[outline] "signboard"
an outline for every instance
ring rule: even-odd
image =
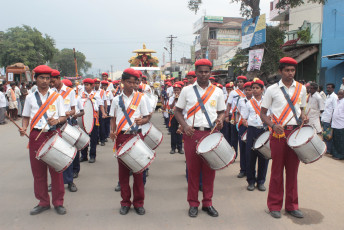
[[[254,50],[250,50],[249,53],[249,64],[247,70],[248,71],[260,70],[263,58],[264,53],[264,49],[258,49]]]
[[[219,43],[219,45],[235,46],[239,44],[241,40],[241,35],[239,32],[239,30],[225,29],[219,29],[217,32],[217,39]]]
[[[261,44],[266,42],[266,15],[264,14],[248,20],[247,20],[242,23],[242,49],[244,49],[257,45]]]
[[[223,23],[223,17],[221,16],[204,16],[204,22],[213,23]]]
[[[13,80],[14,74],[12,73],[8,73],[8,81],[13,81],[14,79]]]

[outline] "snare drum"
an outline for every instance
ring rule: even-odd
[[[265,133],[260,134],[256,140],[255,141],[252,148],[255,150],[257,150],[267,159],[271,159],[270,139],[270,132],[268,131],[263,132]]]
[[[230,165],[235,159],[236,154],[234,149],[229,144],[224,137],[222,133],[213,133],[205,136],[201,139],[197,145],[196,149],[198,155],[204,159],[208,164],[211,169],[215,170],[219,170],[224,168]]]
[[[247,139],[247,130],[242,134],[241,138],[241,142],[242,141],[246,143]]]
[[[69,167],[69,166],[73,161],[76,155],[77,149],[69,144],[68,142],[63,139],[57,134],[56,134],[43,143],[36,155],[36,159],[41,160],[53,168],[58,172],[62,172]]]
[[[116,157],[122,161],[127,167],[133,171],[133,173],[139,173],[143,172],[146,168],[148,168],[155,158],[156,153],[147,146],[140,137],[141,136],[137,135],[131,138],[122,144],[121,146],[115,154],[115,158]]]
[[[287,142],[288,146],[294,150],[298,157],[300,161],[306,164],[314,162],[321,158],[324,153],[326,153],[327,148],[326,145],[316,133],[315,129],[311,126],[305,125],[301,128],[302,129],[298,128],[292,131],[288,137]],[[300,131],[298,134],[298,129]]]
[[[84,114],[82,117],[78,117],[77,120],[79,127],[81,127],[85,132],[89,134],[92,132],[94,125],[94,108],[93,103],[91,99],[87,98],[84,102]]]
[[[90,141],[90,136],[78,126],[74,126],[80,131],[81,135],[79,139],[75,144],[75,146],[79,151],[82,150],[89,145]]]
[[[70,145],[74,146],[77,143],[81,136],[82,135],[80,131],[76,128],[72,126],[67,123],[66,123],[62,126],[61,130],[61,134],[63,139],[67,141]]]
[[[153,150],[157,148],[161,143],[163,139],[163,135],[161,131],[155,127],[152,123],[147,123],[141,126],[143,139],[146,144]]]

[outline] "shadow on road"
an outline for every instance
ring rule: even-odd
[[[323,221],[324,217],[319,211],[315,210],[302,208],[301,211],[303,212],[304,216],[304,218],[300,219],[293,217],[290,215],[286,213],[284,215],[293,221],[293,223],[300,225],[310,225],[319,224]]]

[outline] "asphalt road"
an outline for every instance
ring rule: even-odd
[[[187,188],[185,177],[185,159],[183,155],[177,153],[173,155],[169,154],[170,148],[170,138],[162,124],[161,114],[155,113],[152,122],[165,133],[163,142],[157,150],[157,157],[150,168],[148,180],[145,190],[145,203],[146,215],[142,216],[137,215],[132,208],[126,217],[119,214],[120,202],[120,194],[113,191],[118,179],[118,167],[112,151],[113,143],[108,142],[105,147],[97,146],[97,161],[93,164],[86,162],[81,163],[81,172],[75,182],[79,190],[75,193],[71,193],[66,189],[65,199],[66,215],[62,216],[56,214],[54,208],[36,216],[30,216],[29,211],[39,202],[34,198],[33,187],[33,179],[30,167],[26,137],[20,137],[15,126],[11,124],[0,126],[0,206],[0,229],[124,229],[259,229],[322,229],[344,229],[344,179],[343,175],[344,169],[343,161],[336,161],[326,156],[311,165],[300,164],[298,189],[300,209],[304,212],[305,219],[296,219],[286,214],[282,209],[282,219],[274,219],[266,213],[267,208],[266,204],[267,192],[261,192],[257,190],[250,192],[246,190],[247,182],[236,177],[239,171],[239,159],[227,168],[218,172],[216,176],[213,204],[219,213],[219,218],[213,218],[201,211],[196,219],[188,217]],[[267,189],[270,176],[270,168],[269,168],[266,185]],[[198,198],[202,199],[201,192]]]

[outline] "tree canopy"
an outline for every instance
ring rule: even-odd
[[[38,65],[44,64],[52,59],[57,50],[55,48],[55,42],[50,36],[46,35],[43,36],[41,32],[36,29],[26,25],[21,26],[23,27],[17,27],[9,28],[6,32],[0,31],[0,65],[5,67],[12,64],[16,63],[21,62],[28,66],[31,70]]]
[[[53,68],[57,69],[61,72],[61,76],[74,76],[76,75],[75,71],[74,56],[73,49],[69,49],[65,48],[60,51],[58,51],[49,65]],[[81,71],[85,74],[87,71],[92,65],[90,62],[86,61],[86,57],[82,52],[76,51],[75,53],[77,61],[78,73],[81,74]]]

